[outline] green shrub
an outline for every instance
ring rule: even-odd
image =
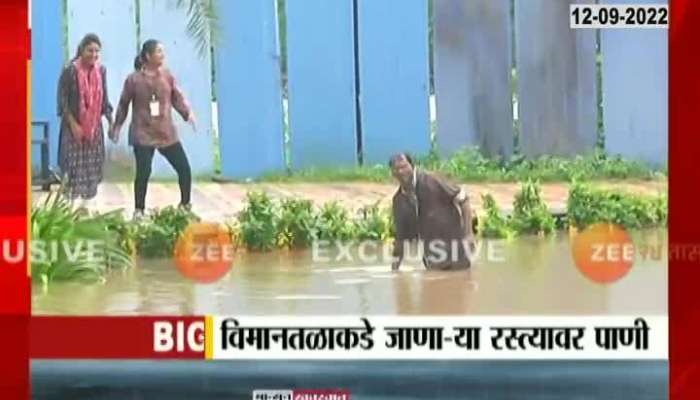
[[[248,192],[245,201],[245,206],[238,216],[238,221],[237,228],[239,235],[241,244],[250,250],[259,251],[266,251],[271,250],[277,246],[278,242],[278,207],[274,201],[264,192]]]
[[[31,260],[32,275],[46,283],[58,279],[74,279],[87,280],[104,279],[109,269],[132,266],[134,253],[144,257],[171,257],[177,240],[188,225],[200,219],[190,211],[173,207],[156,210],[143,222],[136,224],[124,219],[120,211],[103,214],[96,213],[91,215],[72,209],[71,204],[60,194],[51,194],[42,205],[33,207],[31,217],[31,232],[33,240],[74,244],[90,240],[99,240],[104,243],[104,262],[98,264],[81,253],[73,260],[63,250],[56,258]],[[273,200],[264,192],[249,192],[237,220],[229,225],[234,240],[250,250],[267,251],[282,247],[297,248],[310,246],[314,240],[371,240],[384,241],[395,236],[391,208],[379,208],[379,202],[360,208],[354,216],[337,202],[327,203],[317,210],[311,201],[300,199]],[[576,180],[571,184],[567,206],[567,223],[580,229],[597,222],[611,222],[632,229],[660,226],[667,224],[667,196],[648,197],[607,190],[595,189]],[[539,182],[527,179],[514,199],[514,212],[510,217],[503,214],[490,194],[482,195],[484,210],[479,219],[478,235],[493,238],[508,238],[518,234],[550,233],[564,226],[558,225],[541,197]],[[481,165],[485,171],[494,166],[470,153],[463,153],[462,158],[472,163]],[[535,165],[525,160],[511,160],[526,169]],[[614,170],[616,161],[612,160],[609,165]],[[618,172],[627,173],[623,167]],[[582,176],[590,173],[582,170]]]
[[[35,257],[30,257],[32,276],[45,284],[55,280],[83,280],[92,281],[104,279],[107,272],[113,268],[126,268],[133,265],[133,261],[118,233],[108,230],[108,224],[115,218],[113,213],[89,215],[82,211],[73,209],[69,201],[59,193],[49,194],[43,204],[33,207],[30,218],[32,243],[27,251],[36,249]],[[100,244],[92,249],[90,242]]]
[[[481,236],[489,238],[510,238],[516,235],[516,232],[511,225],[510,217],[505,216],[498,207],[497,203],[491,194],[483,194],[482,197],[484,211],[484,215],[479,220],[479,225],[478,232]]]
[[[353,238],[359,240],[373,240],[382,241],[386,240],[393,235],[393,226],[391,214],[389,210],[385,210],[379,209],[378,202],[371,205],[365,206],[358,210],[357,217],[353,222]]]
[[[117,243],[124,252],[133,256],[136,254],[136,239],[137,233],[136,225],[129,221],[124,216],[122,210],[116,210],[102,215],[106,224],[105,228],[109,231],[114,232],[117,236]]]
[[[349,212],[336,201],[324,204],[319,213],[318,239],[323,240],[350,240],[353,236],[353,224],[351,220]]]
[[[548,209],[546,204],[541,197],[539,183],[529,180],[522,184],[521,191],[515,196],[512,220],[512,225],[515,231],[521,234],[536,234],[541,233],[548,234],[554,232],[556,228],[556,223],[555,219]]]
[[[309,247],[317,237],[319,229],[319,221],[314,208],[312,201],[300,199],[284,199],[281,203],[277,220],[278,243],[281,247],[294,248]]]
[[[155,209],[149,217],[149,219],[140,223],[136,227],[137,249],[138,254],[145,258],[150,258],[171,257],[174,253],[174,248],[178,238],[191,223],[197,222],[201,219],[191,211],[178,207],[170,206],[162,209]]]
[[[567,206],[568,219],[571,226],[582,229],[594,223],[605,222],[618,224],[629,229],[636,229],[663,225],[667,223],[668,208],[666,196],[647,197],[601,189],[595,189],[583,183],[574,182],[570,188]]]

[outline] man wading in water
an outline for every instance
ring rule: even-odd
[[[400,153],[391,157],[389,164],[393,176],[401,184],[393,198],[393,212],[396,235],[394,245],[392,270],[398,270],[404,256],[405,249],[411,241],[417,240],[423,245],[423,262],[427,269],[432,270],[468,269],[471,264],[470,258],[474,251],[474,239],[471,210],[466,192],[436,175],[417,170],[410,156],[404,153]]]

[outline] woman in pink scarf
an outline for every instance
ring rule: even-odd
[[[87,202],[96,196],[97,188],[103,177],[103,167],[105,158],[103,129],[101,120],[103,116],[107,119],[110,129],[112,124],[112,109],[107,93],[106,68],[99,63],[99,53],[101,49],[100,39],[94,34],[88,34],[80,41],[75,58],[63,69],[58,86],[58,113],[61,118],[59,146],[59,164],[63,178],[64,191],[72,200],[83,199],[83,205],[87,208]]]

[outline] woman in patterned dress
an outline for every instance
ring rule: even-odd
[[[87,207],[88,201],[94,199],[97,193],[97,188],[103,177],[103,169],[105,157],[104,136],[101,118],[105,116],[111,129],[113,108],[108,99],[106,69],[99,61],[101,46],[100,38],[94,34],[87,34],[80,42],[75,56],[63,70],[58,83],[58,114],[61,118],[58,159],[63,181],[64,192],[72,200],[82,199],[83,206]]]

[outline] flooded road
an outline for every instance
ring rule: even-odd
[[[315,261],[311,250],[238,255],[229,274],[216,283],[207,285],[195,283],[180,275],[172,260],[144,260],[131,270],[112,272],[105,283],[94,284],[54,282],[46,290],[39,285],[33,286],[33,313],[48,315],[184,315],[219,314],[272,315],[388,315],[543,314],[547,315],[628,314],[665,315],[667,311],[668,264],[666,252],[652,256],[638,253],[629,275],[610,285],[600,285],[586,278],[573,264],[569,234],[563,233],[552,237],[524,237],[511,241],[483,241],[478,259],[470,272],[432,272],[415,263],[402,266],[399,272],[391,273],[389,262],[370,264],[345,260]],[[639,250],[641,244],[666,248],[667,230],[652,230],[630,234]]]

